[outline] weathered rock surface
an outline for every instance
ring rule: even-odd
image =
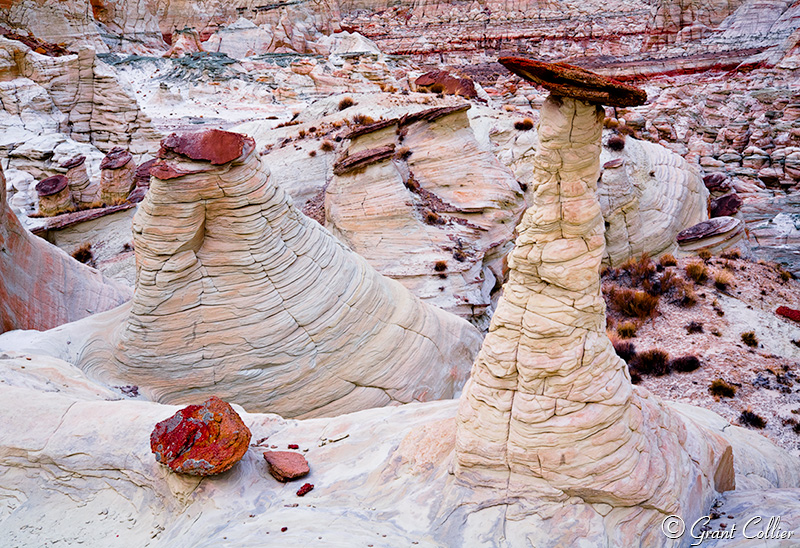
[[[102,202],[108,205],[114,205],[125,202],[136,184],[134,178],[137,167],[130,152],[121,147],[114,147],[106,156],[101,163],[101,177],[99,197]]]
[[[71,196],[68,179],[64,176],[60,175],[56,175],[42,180],[36,186],[38,196],[39,210],[40,214],[47,217],[51,217],[63,213],[67,212],[72,209],[74,205]]]
[[[625,363],[616,354],[606,334],[605,306],[600,292],[599,271],[605,240],[600,206],[594,193],[598,179],[603,110],[584,101],[550,96],[540,112],[539,143],[534,164],[533,203],[523,217],[515,247],[509,257],[510,274],[489,331],[460,401],[456,443],[456,477],[466,485],[491,487],[515,497],[607,505],[615,545],[670,546],[660,528],[665,514],[678,513],[689,521],[703,514],[718,492],[729,488],[732,475],[728,441],[689,424],[650,394],[633,388]],[[631,507],[636,507],[634,523],[629,522]]]
[[[307,476],[310,470],[309,466],[305,458],[299,453],[288,451],[264,451],[263,456],[269,468],[270,474],[276,479],[281,482],[285,482]]]
[[[707,249],[714,254],[718,254],[728,248],[732,247],[744,239],[745,235],[743,222],[735,217],[722,217],[714,218],[697,224],[680,232],[677,237],[677,242],[680,250],[686,252],[697,251],[701,249]]]
[[[269,181],[268,168],[260,163],[251,138],[229,136],[241,145],[241,156],[220,166],[173,152],[195,148],[171,145],[182,140],[174,136],[164,141],[159,161],[151,169],[151,186],[133,221],[137,274],[136,291],[130,307],[91,319],[72,346],[83,349],[76,361],[91,374],[111,379],[117,384],[136,384],[154,399],[184,403],[212,393],[254,409],[264,409],[290,416],[321,416],[387,404],[452,397],[461,386],[480,340],[479,332],[463,320],[421,302],[396,282],[382,277],[363,260],[295,208],[284,191]],[[200,131],[189,139],[201,151],[216,142]]]
[[[466,112],[470,105],[443,107],[426,110],[351,131],[345,156],[334,167],[334,176],[325,189],[325,227],[383,274],[399,281],[417,296],[448,311],[478,322],[491,307],[493,295],[502,283],[504,257],[510,248],[513,231],[524,206],[522,193],[512,174],[490,153],[481,150],[470,127]]]
[[[227,471],[239,461],[248,450],[251,437],[251,433],[235,410],[226,402],[213,396],[201,404],[188,406],[169,418],[156,424],[150,436],[150,447],[158,462],[179,473],[197,476],[206,476],[215,475]]]
[[[6,180],[0,168],[0,250],[0,308],[0,332],[16,329],[30,329],[45,330],[113,308],[127,301],[131,295],[130,289],[120,284],[107,279],[97,271],[78,262],[56,247],[33,235],[22,226],[6,202]]]
[[[308,459],[333,466],[316,466],[312,472],[314,488],[297,507],[296,485],[279,484],[270,476],[260,451],[248,451],[236,467],[212,480],[172,473],[154,460],[147,440],[154,424],[173,415],[179,408],[143,401],[108,401],[109,391],[90,382],[75,368],[53,358],[0,354],[0,409],[8,435],[0,437],[0,487],[10,495],[0,500],[0,544],[25,548],[37,548],[56,541],[100,548],[115,542],[133,546],[184,548],[197,547],[197,538],[235,548],[257,546],[278,535],[282,542],[301,546],[316,543],[372,544],[386,548],[417,543],[428,547],[495,546],[501,537],[516,546],[532,541],[542,545],[654,547],[670,545],[661,534],[651,543],[640,538],[645,530],[623,530],[630,521],[640,523],[641,508],[619,509],[576,502],[522,501],[488,489],[472,489],[458,484],[448,472],[453,448],[457,401],[446,401],[370,410],[329,419],[291,421],[269,414],[240,413],[254,438],[283,446],[293,442],[309,448]],[[712,432],[729,440],[734,452],[737,490],[725,494],[725,513],[743,521],[758,513],[779,509],[784,528],[800,528],[797,505],[798,461],[751,431],[735,427],[710,412],[690,406],[676,406],[679,415],[707,423]],[[58,379],[58,393],[47,378]]]

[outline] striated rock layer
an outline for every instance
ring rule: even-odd
[[[212,393],[255,410],[267,410],[291,417],[328,415],[389,404],[452,397],[461,386],[481,340],[478,331],[463,320],[421,302],[398,283],[385,278],[292,205],[286,192],[269,181],[269,172],[255,152],[253,140],[238,134],[212,130],[184,137],[171,136],[163,141],[159,160],[151,169],[151,186],[133,221],[137,274],[136,291],[130,307],[94,323],[105,323],[107,332],[91,337],[78,362],[90,372],[139,385],[155,400],[184,403]]]
[[[130,299],[130,291],[127,287],[107,279],[94,269],[78,262],[56,247],[33,235],[24,229],[6,202],[6,180],[0,168],[0,333],[15,329],[31,329],[46,330],[117,306]]]
[[[515,247],[509,257],[510,276],[459,407],[456,447],[456,476],[467,485],[500,487],[511,495],[559,500],[577,497],[588,503],[603,503],[627,512],[633,505],[644,509],[636,517],[641,547],[664,544],[660,526],[665,514],[676,513],[687,518],[701,516],[718,492],[733,489],[729,443],[710,433],[701,438],[649,393],[633,388],[624,362],[616,354],[605,332],[605,313],[598,272],[604,249],[603,221],[595,190],[598,177],[603,110],[577,99],[550,97],[541,110],[538,147],[534,165],[533,204],[523,217]]]

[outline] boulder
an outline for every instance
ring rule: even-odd
[[[743,204],[743,200],[734,192],[711,200],[710,205],[710,217],[715,218],[715,217],[732,216],[736,214]]]
[[[175,472],[191,475],[202,476],[214,475],[227,471],[241,459],[247,451],[251,437],[251,432],[230,404],[213,396],[199,405],[191,405],[179,411],[169,418],[156,424],[150,436],[150,447],[158,462],[167,466]]]
[[[39,211],[42,216],[51,217],[68,212],[73,208],[73,204],[68,183],[68,179],[62,175],[56,175],[42,180],[35,187],[38,195]]]

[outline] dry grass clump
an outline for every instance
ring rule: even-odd
[[[93,255],[90,242],[86,242],[79,247],[71,254],[73,258],[82,263],[89,265],[93,265]]]
[[[704,261],[705,262],[709,261],[712,257],[712,254],[709,249],[705,248],[701,249],[698,253],[698,257]]]
[[[333,142],[327,139],[325,139],[320,146],[320,150],[324,152],[329,152],[334,150],[335,146]]]
[[[396,150],[395,157],[399,159],[406,160],[411,156],[412,152],[409,148],[410,147],[403,146]]]
[[[732,248],[725,251],[720,255],[722,259],[732,260],[741,259],[741,251],[737,248]]]
[[[687,333],[690,334],[703,333],[704,331],[703,322],[691,321],[686,326]]]
[[[659,298],[644,291],[612,286],[606,294],[612,307],[619,312],[627,317],[634,318],[644,319],[654,315],[658,308]]]
[[[514,128],[520,131],[528,131],[534,128],[534,121],[530,118],[525,118],[521,120],[514,123]]]
[[[338,107],[338,111],[342,111],[356,104],[354,100],[350,97],[343,97],[339,102]]]
[[[754,331],[749,331],[741,333],[741,339],[747,346],[752,347],[757,347],[759,343]]]
[[[423,220],[426,224],[433,225],[440,225],[445,223],[445,221],[439,214],[432,210],[426,209],[423,213]]]
[[[696,370],[701,367],[701,363],[698,357],[693,355],[688,355],[673,359],[670,363],[670,369],[674,371],[683,372],[690,372]]]
[[[749,408],[740,414],[739,420],[743,425],[759,429],[763,429],[766,425],[767,421],[762,417],[755,413]]]
[[[635,322],[629,320],[623,322],[617,326],[616,332],[619,337],[624,339],[631,338],[635,337],[637,332],[638,326]]]
[[[631,258],[621,265],[620,269],[629,275],[633,285],[641,285],[644,281],[649,279],[655,272],[656,268],[652,261],[647,253],[643,253],[639,258],[640,259]]]
[[[726,270],[722,270],[715,273],[714,278],[714,284],[717,289],[722,290],[726,290],[733,282],[734,277],[732,273]]]
[[[454,259],[460,262],[464,262],[467,258],[466,254],[463,250],[459,249],[454,249],[453,254]]]
[[[622,340],[612,337],[611,340],[616,353],[622,359],[628,364],[636,355],[636,351],[635,346],[632,342]]]
[[[677,266],[677,261],[675,257],[671,254],[667,253],[660,257],[659,263],[662,267]]]
[[[685,267],[686,274],[696,283],[704,283],[708,278],[707,269],[705,263],[701,260],[688,261]]]
[[[442,260],[440,260],[435,262],[434,267],[434,271],[438,272],[442,272],[446,270],[447,270],[447,266],[446,261]]]
[[[659,349],[652,349],[641,353],[637,353],[633,359],[629,362],[630,369],[640,375],[664,376],[670,372],[670,362],[668,353]]]
[[[366,125],[374,123],[376,121],[372,117],[362,114],[356,114],[351,119],[352,124],[357,125]]]
[[[607,146],[610,150],[615,151],[622,151],[625,146],[625,137],[621,135],[616,135],[609,138],[607,142]]]
[[[728,383],[722,379],[718,378],[711,383],[708,390],[711,395],[718,397],[726,397],[731,398],[735,396],[736,392],[736,387]]]

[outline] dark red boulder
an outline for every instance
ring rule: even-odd
[[[244,456],[249,446],[251,432],[231,406],[215,396],[213,396],[200,405],[191,405],[179,411],[170,418],[158,423],[151,434],[150,444],[157,461],[168,466],[175,472],[192,475],[207,476],[221,473],[229,469]]]
[[[727,195],[714,199],[710,203],[710,217],[714,218],[716,217],[731,216],[738,212],[744,201],[735,192]]]

